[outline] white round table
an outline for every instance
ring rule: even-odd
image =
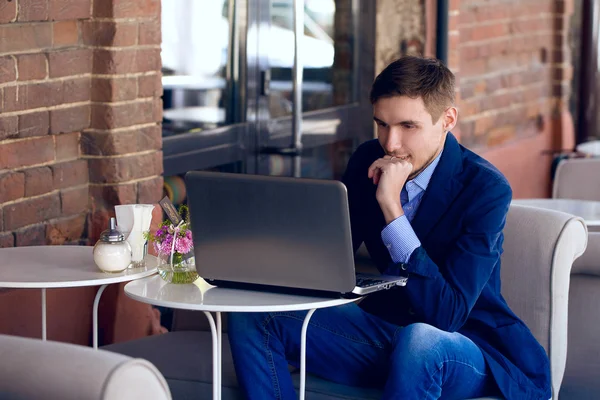
[[[46,327],[46,288],[61,288],[95,286],[100,286],[95,298],[93,308],[93,346],[96,350],[98,346],[98,315],[98,306],[101,295],[108,284],[125,282],[155,274],[157,267],[157,259],[151,255],[146,256],[146,266],[141,268],[131,268],[119,273],[105,273],[98,269],[93,260],[93,248],[89,246],[31,246],[31,247],[0,248],[0,288],[30,288],[41,289],[42,297],[42,340],[47,340]]]
[[[511,201],[514,204],[554,210],[567,213],[583,218],[587,226],[600,226],[600,201],[590,201],[566,199],[520,199]]]
[[[171,284],[164,281],[158,276],[153,276],[130,282],[124,288],[126,295],[138,301],[154,305],[180,309],[203,311],[209,321],[212,336],[213,374],[213,399],[221,399],[221,349],[222,345],[221,322],[221,312],[271,312],[308,310],[301,330],[300,380],[300,399],[304,399],[305,389],[305,380],[306,334],[310,318],[316,309],[338,306],[356,301],[358,299],[326,298],[284,294],[267,292],[221,288],[209,285],[201,278],[191,284]],[[216,312],[216,323],[211,313]]]

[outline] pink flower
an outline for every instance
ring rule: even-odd
[[[191,250],[193,243],[187,236],[183,237],[178,237],[175,245],[175,249],[178,253],[182,254],[186,254],[191,251]]]

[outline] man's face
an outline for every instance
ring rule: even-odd
[[[432,117],[425,107],[421,97],[415,99],[404,96],[394,96],[379,99],[373,104],[374,119],[377,124],[377,132],[379,141],[386,154],[397,158],[404,159],[413,165],[413,171],[409,177],[410,180],[415,177],[433,161],[443,146],[447,132],[455,126],[457,110],[453,107],[446,109],[435,123],[432,122]]]

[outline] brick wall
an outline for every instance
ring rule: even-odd
[[[459,75],[461,123],[461,139],[463,143],[477,149],[484,150],[541,133],[557,114],[567,105],[572,71],[566,39],[566,26],[570,11],[563,0],[511,0],[499,2],[486,2],[479,0],[452,1],[450,28],[456,32],[450,36],[451,48],[455,51],[450,60],[450,65]]]
[[[161,114],[160,55],[160,0],[0,0],[0,247],[40,244],[76,243],[82,238],[92,243],[105,228],[113,205],[138,202],[155,203],[162,194]]]

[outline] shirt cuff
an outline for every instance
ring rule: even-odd
[[[408,263],[409,260],[414,250],[421,246],[421,242],[416,235],[406,216],[402,215],[393,221],[384,228],[381,233],[381,237],[384,244],[388,250],[393,262],[396,263]]]

